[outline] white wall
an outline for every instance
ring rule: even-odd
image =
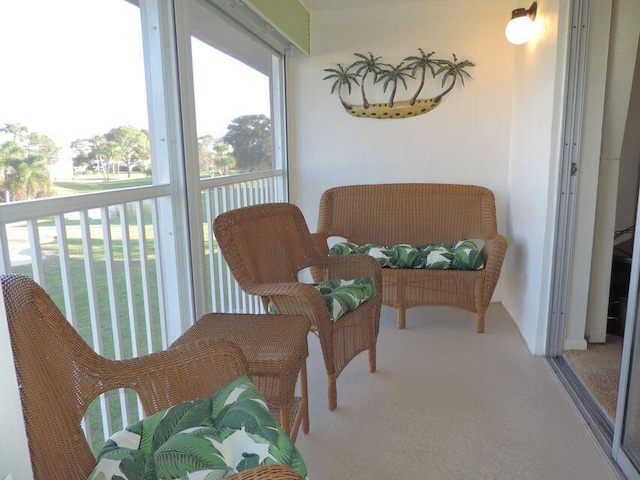
[[[517,7],[512,1],[480,2],[469,0],[455,0],[349,10],[312,12],[312,57],[293,57],[291,64],[290,98],[292,135],[291,166],[292,201],[301,207],[313,231],[316,225],[318,202],[322,192],[332,186],[355,183],[403,182],[407,181],[475,183],[491,188],[496,194],[499,230],[507,235],[510,245],[494,301],[501,300],[510,312],[532,352],[543,355],[546,340],[557,181],[567,29],[568,5],[558,0],[539,1],[538,21],[541,29],[536,40],[522,47],[511,46],[504,38],[504,29],[511,9]],[[354,52],[372,52],[392,63],[415,53],[418,46],[445,56],[450,51],[477,64],[471,71],[475,79],[448,97],[435,110],[421,117],[402,120],[375,120],[354,118],[345,113],[336,98],[329,95],[330,83],[322,81],[324,68],[352,61]]]
[[[291,140],[291,200],[302,208],[312,230],[316,227],[319,199],[325,189],[338,185],[368,183],[433,182],[478,184],[492,189],[496,195],[499,232],[506,233],[507,185],[513,79],[514,48],[505,41],[504,29],[514,5],[512,1],[479,2],[475,0],[452,0],[445,2],[426,2],[364,8],[312,12],[311,23],[312,53],[310,57],[295,56],[291,61],[289,85]],[[476,63],[469,71],[474,78],[463,87],[457,86],[435,110],[419,117],[389,120],[354,118],[344,111],[336,95],[330,95],[330,82],[321,80],[326,74],[323,70],[339,63],[348,64],[354,60],[353,52],[381,55],[386,63],[397,63],[407,56],[418,54],[418,46],[427,52],[435,50],[437,57],[451,58],[451,53]],[[407,99],[413,94],[400,90],[396,99]],[[493,300],[501,300],[499,285]]]
[[[509,216],[507,234],[510,244],[503,272],[504,281],[503,302],[519,327],[528,346],[535,354],[543,354],[545,349],[554,232],[555,198],[559,160],[558,146],[561,129],[561,101],[565,59],[564,50],[566,30],[562,22],[566,20],[566,2],[548,0],[539,2],[537,21],[540,29],[535,40],[515,49],[515,56],[512,128],[508,183]]]

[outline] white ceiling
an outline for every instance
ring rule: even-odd
[[[308,7],[308,10],[313,11],[336,10],[343,9],[360,8],[376,6],[405,4],[412,3],[440,2],[449,0],[301,0],[301,2]]]

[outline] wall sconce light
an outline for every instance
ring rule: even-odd
[[[532,38],[535,31],[534,21],[536,17],[537,9],[537,1],[534,1],[529,9],[519,8],[512,11],[512,17],[506,27],[505,34],[508,41],[515,45],[520,45],[525,43]]]

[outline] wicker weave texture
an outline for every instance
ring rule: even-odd
[[[308,355],[307,337],[310,330],[310,321],[304,316],[211,313],[203,316],[179,338],[173,343],[171,347],[204,339],[228,339],[240,347],[247,360],[250,375],[253,382],[266,398],[269,404],[279,410],[280,421],[284,429],[295,442],[298,427],[302,422],[304,431],[308,434],[308,397],[306,389],[306,359]],[[295,402],[295,390],[300,371],[303,375],[301,382],[301,397],[297,414],[299,418],[290,418],[290,411]]]
[[[20,275],[2,275],[0,279],[2,287],[34,476],[37,480],[66,479],[86,479],[93,467],[95,460],[81,428],[81,421],[90,403],[101,394],[113,389],[130,388],[137,392],[147,415],[181,402],[206,397],[233,379],[248,373],[248,366],[245,358],[238,346],[227,340],[208,340],[187,344],[165,351],[127,360],[116,361],[107,359],[95,353],[83,340],[65,318],[45,291],[31,279]],[[268,468],[234,475],[228,479],[250,479],[301,478],[288,468]]]
[[[326,241],[329,236],[341,236],[357,244],[374,243],[385,245],[408,243],[416,246],[439,242],[451,244],[464,239],[482,239],[486,242],[483,251],[485,269],[478,271],[399,270],[383,268],[383,303],[398,309],[398,327],[405,328],[405,308],[426,305],[446,305],[462,308],[476,313],[476,328],[478,332],[484,331],[484,317],[497,283],[507,247],[507,240],[497,233],[495,201],[493,193],[485,187],[470,185],[409,183],[404,184],[354,185],[328,189],[321,197],[317,232],[314,241],[325,253],[328,249]]]
[[[286,203],[276,203],[241,208],[221,214],[214,220],[213,229],[222,252],[237,282],[248,293],[260,296],[266,301],[272,301],[278,313],[289,315],[303,315],[309,319],[313,329],[318,333],[329,384],[329,408],[333,410],[337,406],[336,378],[354,356],[365,350],[369,351],[370,370],[375,372],[377,334],[379,329],[382,283],[381,269],[377,261],[367,256],[339,257],[328,257],[317,250],[301,211],[294,205]],[[320,293],[312,286],[298,281],[298,272],[312,266],[323,279],[373,277],[378,295],[347,314],[334,324],[330,321],[327,307]]]

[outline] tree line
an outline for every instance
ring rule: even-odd
[[[209,176],[222,175],[252,171],[267,170],[273,168],[271,120],[266,116],[258,113],[258,115],[245,115],[238,117],[231,121],[224,136],[216,138],[211,135],[200,136],[198,140],[198,147],[201,173]]]
[[[18,123],[7,123],[0,131],[7,140],[0,144],[0,197],[5,202],[43,197],[51,194],[51,181],[47,165],[55,164],[61,150],[52,139],[45,135],[35,132],[30,132],[28,128]]]
[[[0,144],[0,200],[5,202],[37,198],[52,195],[51,178],[48,167],[58,162],[62,148],[46,135],[31,131],[25,126],[18,123],[7,123],[0,131],[5,141]],[[231,121],[224,136],[218,138],[207,134],[198,137],[198,151],[201,176],[225,175],[250,171],[273,169],[271,122],[265,115],[243,115]],[[148,131],[130,126],[119,126],[111,129],[106,133],[88,138],[79,138],[70,143],[73,154],[72,160],[75,174],[93,173],[102,175],[106,183],[110,180],[110,176],[124,169],[129,177],[134,169],[151,173],[151,155]]]
[[[74,168],[77,173],[85,173],[89,170],[103,175],[105,183],[109,181],[111,174],[118,173],[122,165],[125,169],[129,178],[133,169],[148,170],[150,173],[150,145],[148,131],[130,126],[121,126],[110,129],[107,133],[87,138],[80,138],[73,141],[70,145],[74,153],[73,162]]]

